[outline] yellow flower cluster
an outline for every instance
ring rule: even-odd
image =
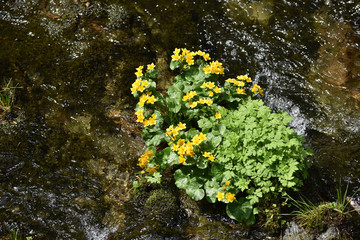
[[[214,102],[210,99],[202,98],[198,101],[197,102],[197,103],[202,104],[207,104],[209,106]]]
[[[186,93],[186,95],[182,97],[184,98],[181,100],[186,101],[192,99],[193,97],[197,95],[198,94],[194,91],[189,91],[191,92]]]
[[[192,144],[194,145],[198,145],[205,140],[206,140],[206,135],[202,133],[201,133],[197,135],[195,135],[192,139]]]
[[[218,192],[217,196],[216,196],[218,200],[219,201],[220,201],[225,197],[227,201],[231,203],[235,200],[236,200],[235,195],[235,194],[228,192],[225,194],[222,192]],[[225,183],[225,185],[230,185],[230,181],[226,180]],[[226,186],[223,186],[222,185],[222,189],[225,190],[226,190]]]
[[[177,144],[173,144],[171,148],[173,151],[178,153],[179,155],[179,163],[185,164],[186,162],[186,158],[184,157],[188,156],[193,157],[195,154],[193,144],[190,142],[186,142],[185,139],[179,139],[177,142]]]
[[[137,72],[135,72],[135,74],[137,77],[138,78],[142,76],[143,76],[143,71],[142,73],[143,67],[144,66],[138,66],[140,67],[136,68]]]
[[[149,93],[143,94],[142,95],[139,100],[139,106],[143,107],[145,103],[154,104],[157,100],[152,94],[151,96],[151,92],[147,92]]]
[[[246,95],[245,89],[243,88],[245,85],[244,81],[246,80],[245,76],[241,75],[243,76],[239,76],[236,78],[240,80],[241,81],[235,80],[237,79],[231,78],[227,79],[226,82],[232,83],[237,86],[239,87],[236,90],[236,91],[238,94],[242,94]]]
[[[216,113],[215,116],[216,119],[220,119],[221,118],[221,114],[220,113]]]
[[[251,78],[246,75],[239,75],[241,76],[237,76],[237,79],[241,81],[252,82]]]
[[[131,92],[132,94],[136,92],[137,91],[143,92],[149,84],[150,83],[146,80],[142,80],[141,78],[138,78],[132,85]]]
[[[146,173],[147,172],[151,174],[155,173],[156,171],[157,173],[157,168],[158,170],[160,166],[158,165],[154,166],[156,167],[149,167],[146,169]]]
[[[192,52],[186,49],[187,48],[182,48],[181,50],[177,48],[174,49],[173,54],[171,57],[173,62],[179,60],[184,61],[190,66],[194,64],[194,57],[197,55],[203,57],[204,60],[207,61],[211,59],[209,55],[201,51],[200,50],[196,52]],[[181,53],[180,55],[180,51],[182,51]]]
[[[153,114],[152,115],[149,119],[145,119],[145,116],[143,114],[143,109],[139,109],[135,114],[137,115],[137,122],[141,122],[146,127],[151,125],[155,125],[156,123],[156,117],[157,117],[155,113]]]
[[[217,93],[221,93],[221,87],[220,89],[217,85],[216,87],[214,82],[206,82],[202,84],[201,87],[202,88],[207,88],[211,90],[208,93],[208,94],[211,98],[214,94],[214,92]]]
[[[175,127],[172,125],[167,128],[165,134],[166,135],[172,138],[172,140],[175,140],[177,135],[178,135],[179,131],[186,129],[186,124],[185,124],[181,122]]]
[[[230,78],[224,81],[231,83],[232,83],[237,86],[242,87],[246,86],[245,85],[244,81],[239,81],[233,78]]]
[[[254,93],[258,92],[257,91],[262,95],[263,95],[263,91],[259,85],[255,84],[253,84],[253,88],[250,90]]]
[[[156,123],[156,115],[155,113],[148,119],[144,119],[143,123],[144,127],[150,126],[151,125],[155,125]]]
[[[138,161],[140,162],[137,165],[141,167],[141,168],[145,168],[149,162],[149,160],[153,155],[154,157],[154,154],[152,150],[148,150],[150,151],[145,151],[145,153],[140,157]]]
[[[214,162],[215,158],[215,157],[208,152],[204,152],[202,155],[212,162]]]
[[[222,63],[221,63],[217,61],[213,61],[209,64],[211,65],[207,65],[204,69],[203,67],[203,71],[207,74],[213,73],[214,74],[224,74],[224,68],[222,67]]]

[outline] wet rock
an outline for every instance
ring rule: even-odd
[[[319,236],[317,237],[309,233],[294,222],[292,220],[289,225],[287,229],[285,231],[284,235],[282,239],[285,240],[310,240],[314,239],[319,240],[333,240],[340,239],[340,232],[337,228],[333,226],[329,227],[326,231]]]
[[[268,22],[273,13],[272,9],[274,4],[272,0],[268,0],[266,1],[255,1],[257,2],[249,1],[228,1],[226,4],[229,9],[228,13],[233,19],[237,19],[242,18],[242,22],[244,17],[246,22],[255,21],[260,22],[258,23],[266,25]]]
[[[351,134],[353,138],[360,133],[360,84],[359,80],[360,76],[360,50],[355,43],[359,41],[359,36],[355,34],[354,30],[350,25],[345,22],[337,21],[327,14],[323,13],[328,11],[326,6],[315,14],[315,28],[318,34],[317,39],[321,45],[318,51],[318,58],[314,63],[309,74],[308,83],[308,88],[312,95],[317,106],[322,114],[312,120],[316,129],[339,139],[346,140]]]

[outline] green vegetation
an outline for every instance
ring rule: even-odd
[[[10,111],[10,110],[14,103],[15,99],[15,89],[18,88],[17,83],[14,87],[12,82],[10,78],[10,80],[4,80],[0,91],[0,110],[6,111]]]
[[[252,99],[258,94],[262,94],[262,89],[245,74],[225,80],[223,86],[218,85],[218,77],[225,72],[221,62],[211,61],[210,55],[201,51],[191,52],[186,49],[175,49],[170,66],[172,70],[178,69],[179,73],[174,79],[173,85],[168,88],[165,95],[157,91],[155,79],[158,74],[153,63],[148,66],[144,73],[144,66],[137,67],[136,78],[131,89],[132,94],[139,99],[136,109],[137,121],[143,124],[142,136],[145,140],[148,148],[140,158],[138,166],[142,168],[141,172],[149,182],[160,183],[163,170],[177,166],[174,175],[176,187],[184,190],[194,200],[206,199],[211,203],[219,201],[227,204],[226,211],[229,217],[238,221],[244,221],[248,224],[255,224],[255,216],[259,211],[255,206],[263,199],[269,200],[285,196],[288,189],[296,190],[302,183],[301,178],[306,177],[308,164],[306,157],[312,153],[302,145],[304,139],[287,126],[293,118],[281,111],[274,113],[259,100]]]
[[[313,234],[317,234],[323,231],[327,227],[333,225],[340,225],[351,212],[348,208],[350,201],[347,195],[348,185],[343,193],[341,187],[341,181],[337,190],[337,198],[335,202],[323,202],[319,204],[315,204],[310,201],[305,199],[302,196],[300,201],[296,200],[289,196],[289,198],[297,209],[294,213],[296,216],[297,221],[300,225]],[[350,199],[356,194],[358,190],[350,197]]]
[[[0,238],[4,240],[6,239],[15,240],[31,240],[34,238],[30,236],[24,238],[21,233],[17,228],[16,230],[14,230],[10,231],[9,237]]]

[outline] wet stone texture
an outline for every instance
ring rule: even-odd
[[[0,125],[0,237],[7,237],[11,229],[19,229],[26,235],[41,239],[272,239],[260,230],[261,226],[250,227],[234,222],[226,216],[224,205],[195,202],[183,192],[176,189],[168,176],[165,186],[147,186],[135,191],[131,188],[137,172],[137,159],[144,151],[144,143],[140,137],[141,127],[135,122],[133,109],[136,103],[128,90],[135,78],[134,71],[140,65],[155,63],[159,72],[158,87],[162,90],[169,86],[174,75],[167,67],[174,47],[186,47],[192,50],[201,49],[210,53],[212,59],[222,61],[230,78],[238,74],[248,74],[264,88],[264,101],[275,110],[283,109],[294,117],[293,127],[300,133],[305,133],[315,151],[306,193],[315,200],[326,199],[334,200],[338,178],[350,183],[350,193],[360,184],[359,96],[359,8],[352,0],[342,4],[331,1],[312,0],[294,1],[253,0],[249,1],[118,1],[112,0],[96,1],[74,0],[15,0],[0,2],[0,80],[11,79],[21,87],[16,92],[14,115],[8,114]]]

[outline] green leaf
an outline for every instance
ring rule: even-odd
[[[148,146],[158,146],[161,142],[165,140],[166,135],[161,131],[159,131],[151,138],[149,139],[144,143]]]
[[[211,128],[212,127],[212,123],[209,119],[205,118],[203,118],[199,120],[198,123],[199,127],[204,130],[207,130]]]
[[[177,61],[171,61],[170,65],[170,69],[173,70],[179,67],[180,66],[180,62],[182,61],[179,60],[175,60]]]
[[[217,198],[216,196],[219,190],[220,186],[216,180],[214,179],[210,180],[212,181],[207,181],[204,186],[205,192],[206,190],[206,199],[211,203],[215,203]]]
[[[249,219],[252,213],[253,207],[250,203],[249,201],[244,201],[243,197],[242,199],[236,200],[231,203],[228,203],[226,209],[227,215],[231,218],[238,221],[239,222],[245,221]]]
[[[222,181],[223,177],[224,178],[223,174],[224,170],[224,168],[221,164],[215,163],[213,163],[211,167],[211,174],[215,179],[217,181]]]
[[[198,201],[204,198],[205,194],[205,191],[203,189],[197,188],[186,188],[186,191],[189,196],[193,199],[197,201]]]
[[[157,172],[155,172],[155,173],[149,176],[150,175],[145,176],[145,177],[149,183],[160,183],[161,181],[161,177],[162,177],[161,173]]]
[[[214,135],[218,135],[222,136],[225,133],[226,127],[224,124],[216,124],[213,128],[212,134],[213,133]]]
[[[153,79],[157,78],[158,74],[158,72],[154,69],[151,70],[146,73],[146,76]]]
[[[179,169],[175,171],[174,175],[175,183],[178,188],[183,189],[187,188],[190,181],[190,180],[189,176],[188,176],[183,173],[182,169]]]
[[[196,164],[196,166],[200,169],[206,169],[208,165],[208,160],[202,159],[200,159]]]
[[[174,165],[179,163],[179,158],[178,156],[175,152],[171,151],[168,158],[168,164],[169,164],[171,165],[169,166]]]

